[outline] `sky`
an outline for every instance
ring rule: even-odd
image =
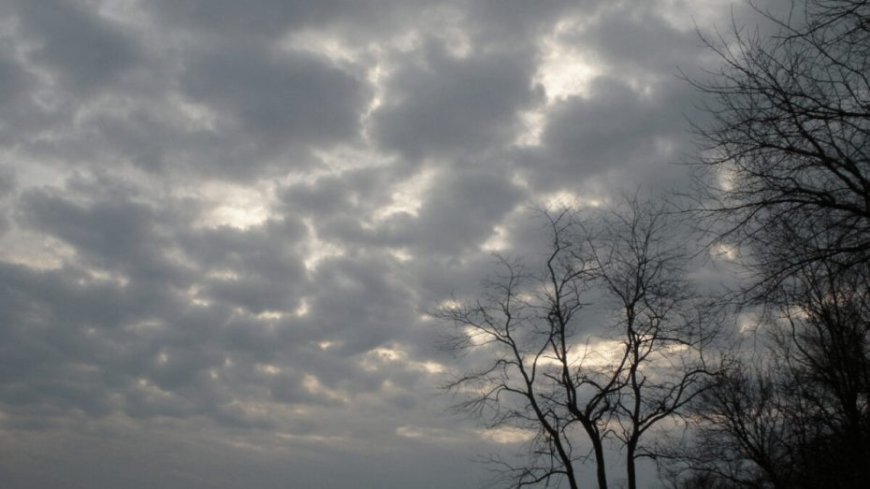
[[[439,388],[463,363],[441,347],[446,326],[426,314],[450,297],[473,294],[494,266],[493,253],[525,256],[543,252],[546,241],[533,209],[546,205],[607,206],[619,192],[685,190],[695,147],[689,121],[704,123],[703,98],[681,75],[700,76],[717,61],[697,35],[752,22],[746,4],[724,0],[575,1],[471,0],[5,0],[0,3],[0,482],[9,488],[420,488],[471,489],[487,482],[490,468],[475,461],[485,455],[520,450],[523,433],[487,429],[449,408],[456,401]]]

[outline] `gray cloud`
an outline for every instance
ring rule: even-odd
[[[580,32],[568,32],[562,35],[565,42],[582,46],[595,52],[598,59],[606,63],[612,63],[621,73],[641,77],[645,75],[670,77],[678,73],[679,69],[694,70],[695,66],[684,66],[685,60],[697,58],[705,54],[701,42],[692,26],[688,25],[677,26],[662,17],[657,5],[636,8],[628,15],[620,9],[602,9],[601,18],[596,22]]]
[[[339,0],[329,0],[318,2],[266,0],[249,5],[243,5],[231,0],[220,0],[216,1],[200,0],[177,2],[170,0],[158,0],[156,12],[162,20],[193,27],[218,35],[229,34],[246,39],[258,36],[273,36],[292,28],[311,23],[322,23],[351,6],[353,2]]]
[[[440,43],[425,43],[421,53],[414,53],[415,59],[403,62],[403,68],[391,78],[387,85],[389,95],[375,115],[376,132],[381,143],[388,149],[397,149],[405,158],[414,159],[429,156],[450,156],[489,148],[507,143],[517,129],[517,111],[529,108],[541,99],[541,93],[532,86],[531,78],[533,66],[527,56],[515,52],[473,55],[466,58],[456,58],[450,55]]]
[[[125,35],[120,27],[100,16],[87,6],[79,2],[55,0],[43,2],[15,1],[15,10],[23,39],[34,47],[28,57],[41,66],[47,67],[63,86],[73,91],[79,96],[96,94],[108,84],[119,82],[124,73],[138,63],[142,54],[137,48],[135,42]]]
[[[29,113],[37,109],[32,100],[33,95],[30,88],[34,81],[33,75],[24,70],[22,66],[14,59],[11,47],[0,45],[0,107],[4,114],[12,115],[0,120],[0,140],[7,143],[12,142],[19,132],[19,124],[28,126],[34,122],[35,116]]]
[[[590,84],[588,95],[570,97],[557,103],[549,113],[543,132],[541,146],[522,150],[516,157],[530,179],[543,186],[565,185],[567,179],[577,186],[584,180],[610,172],[624,178],[628,168],[636,175],[625,182],[626,189],[644,182],[649,183],[647,171],[660,172],[669,165],[680,163],[690,147],[689,126],[686,120],[687,114],[692,110],[690,89],[682,87],[675,89],[670,86],[678,82],[675,78],[663,83],[654,83],[647,93],[640,93],[625,82],[609,76],[595,78]]]
[[[237,124],[251,142],[270,145],[298,144],[315,145],[328,143],[353,136],[364,103],[367,99],[363,82],[324,62],[310,56],[290,53],[283,55],[264,55],[262,51],[230,50],[224,48],[193,59],[182,80],[185,91],[195,100],[204,102],[218,112],[219,124],[233,130]]]
[[[415,225],[418,235],[414,238],[421,251],[433,251],[456,256],[480,246],[493,233],[493,226],[497,224],[520,203],[523,196],[522,191],[510,182],[505,174],[500,173],[477,171],[470,169],[462,173],[452,172],[446,174],[435,182],[421,213]]]

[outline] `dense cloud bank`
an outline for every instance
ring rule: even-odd
[[[442,327],[424,314],[446,298],[471,293],[492,266],[492,253],[540,254],[541,235],[533,205],[560,202],[588,206],[641,183],[656,192],[685,185],[684,159],[693,152],[685,119],[694,117],[699,96],[676,73],[695,73],[711,59],[694,32],[728,20],[730,2],[677,0],[651,2],[401,1],[20,1],[0,5],[0,477],[15,487],[286,487],[343,487],[365,479],[370,487],[473,487],[483,473],[466,458],[516,440],[505,433],[490,433],[445,412],[450,400],[436,391],[456,361],[437,347]]]

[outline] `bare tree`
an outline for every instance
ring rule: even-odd
[[[736,487],[757,488],[853,488],[864,487],[869,478],[870,442],[870,289],[868,269],[860,267],[832,274],[825,263],[814,263],[803,270],[785,297],[779,298],[778,313],[767,331],[771,340],[766,354],[754,360],[736,363],[700,396],[694,407],[696,425],[695,442],[685,450],[671,453],[678,462],[668,468],[677,479],[692,480],[700,477]]]
[[[606,489],[607,483],[603,443],[611,410],[611,397],[619,388],[622,361],[618,361],[608,376],[587,368],[573,358],[580,336],[589,325],[582,325],[577,315],[584,307],[583,297],[597,273],[592,264],[569,238],[573,231],[572,214],[565,211],[548,217],[551,246],[542,274],[529,274],[520,263],[500,257],[503,274],[488,282],[479,300],[463,304],[453,303],[435,312],[435,316],[453,321],[460,329],[453,346],[459,349],[483,350],[484,366],[460,377],[448,386],[468,396],[461,407],[487,419],[491,428],[509,426],[536,431],[528,465],[515,466],[499,460],[500,467],[506,471],[516,488],[564,479],[571,489],[578,488],[578,465],[585,454],[576,452],[575,431],[579,424],[593,447],[599,488]]]
[[[779,299],[782,320],[774,331],[780,369],[788,375],[788,403],[781,409],[792,423],[797,434],[797,460],[804,462],[812,461],[814,465],[826,469],[815,471],[798,470],[803,481],[814,480],[829,487],[859,487],[870,478],[867,462],[870,458],[870,269],[864,265],[833,271],[828,262],[818,262],[804,267],[796,277],[795,284],[784,291]]]
[[[707,319],[697,314],[698,301],[687,284],[683,267],[686,255],[667,238],[675,232],[663,209],[631,201],[623,212],[612,215],[600,229],[569,211],[547,214],[550,249],[539,274],[527,272],[520,263],[501,258],[504,274],[489,282],[479,300],[446,306],[435,314],[460,326],[455,348],[476,351],[483,358],[481,367],[456,379],[449,387],[468,397],[461,406],[487,419],[490,427],[512,426],[535,431],[529,463],[519,466],[498,462],[510,475],[515,488],[564,480],[570,488],[577,488],[581,468],[591,452],[599,489],[608,487],[608,474],[604,453],[608,441],[618,442],[626,451],[626,478],[630,488],[636,488],[636,460],[644,454],[643,436],[660,422],[677,417],[685,405],[699,393],[709,372],[704,367],[702,350],[712,335],[699,326]],[[590,452],[578,450],[582,437],[592,446]]]
[[[616,301],[619,311],[617,328],[621,334],[625,356],[621,378],[622,385],[617,393],[613,418],[619,426],[613,434],[624,445],[628,488],[637,488],[636,462],[639,458],[654,455],[641,444],[643,435],[660,422],[681,414],[682,408],[702,392],[716,371],[710,368],[704,358],[705,351],[718,333],[720,321],[711,302],[702,300],[686,278],[687,253],[676,227],[663,206],[639,201],[635,198],[626,199],[627,210],[621,214],[615,214],[605,228],[603,239],[589,243],[605,292]]]
[[[749,245],[761,284],[774,286],[810,261],[825,260],[844,268],[870,260],[870,102],[870,0],[809,0],[795,4],[793,14],[783,19],[760,10],[760,14],[778,26],[778,34],[766,38],[735,26],[732,39],[707,40],[722,60],[724,68],[709,81],[695,83],[714,100],[707,108],[714,122],[697,130],[707,145],[707,157],[702,164],[709,213],[725,226],[724,236],[741,245]],[[794,245],[785,252],[777,244],[788,240]]]
[[[779,27],[775,36],[763,38],[735,27],[732,39],[708,43],[721,57],[724,67],[711,82],[697,85],[716,99],[709,109],[714,123],[698,131],[709,144],[709,156],[703,163],[710,215],[725,224],[722,239],[743,247],[753,277],[743,306],[763,305],[764,340],[769,342],[758,361],[743,364],[715,382],[696,405],[697,441],[680,459],[690,467],[688,481],[701,479],[735,487],[862,487],[870,477],[865,463],[870,459],[870,386],[867,381],[870,351],[870,137],[870,0],[805,0],[794,16],[779,18],[759,10],[760,14]]]
[[[780,409],[784,404],[782,397],[783,391],[772,374],[776,370],[742,362],[735,362],[702,394],[694,405],[695,427],[689,445],[682,439],[671,450],[662,450],[659,461],[664,462],[662,468],[675,487],[684,488],[697,487],[762,488],[790,488],[787,468],[793,466],[792,451],[794,440],[790,439],[789,422]]]

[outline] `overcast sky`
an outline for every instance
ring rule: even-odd
[[[581,1],[475,0],[5,0],[0,3],[0,482],[8,488],[455,488],[476,488],[490,476],[472,457],[516,449],[517,433],[486,430],[447,409],[453,400],[437,389],[458,362],[437,347],[445,327],[424,314],[452,294],[471,294],[493,266],[492,253],[534,253],[544,241],[530,208],[535,204],[598,205],[639,185],[654,192],[684,187],[693,148],[687,119],[704,120],[695,108],[701,98],[677,73],[697,74],[714,60],[696,34],[747,16],[744,5],[723,0]]]

